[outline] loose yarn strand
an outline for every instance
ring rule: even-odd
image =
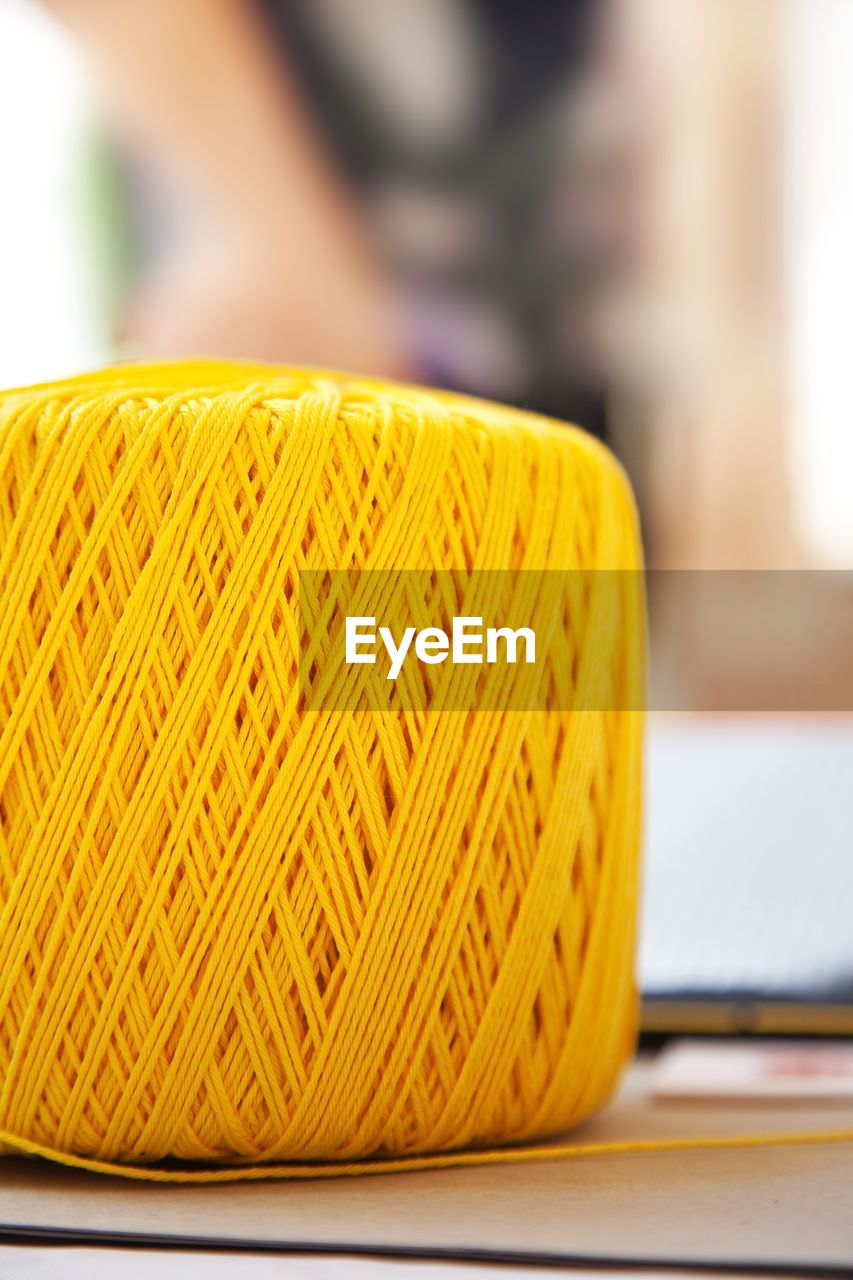
[[[853,1143],[853,1129],[842,1128],[785,1133],[730,1135],[563,1144],[543,1143],[536,1145],[451,1151],[408,1157],[390,1157],[359,1161],[191,1167],[116,1164],[60,1152],[0,1131],[0,1140],[19,1154],[41,1158],[71,1168],[138,1181],[200,1185],[246,1181],[373,1176],[434,1171],[442,1169],[555,1162],[596,1157],[729,1150],[781,1149]]]

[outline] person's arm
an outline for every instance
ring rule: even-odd
[[[246,280],[245,308],[252,308],[250,294],[267,289],[301,301],[298,332],[281,334],[280,349],[257,352],[283,359],[300,358],[304,349],[318,361],[358,363],[369,369],[396,364],[390,320],[389,287],[374,255],[361,220],[320,145],[277,48],[272,47],[259,13],[243,0],[48,0],[51,9],[77,33],[91,51],[108,91],[113,121],[154,168],[200,204],[213,230],[220,262],[198,267],[198,274],[218,276],[223,257],[235,256],[223,269]],[[280,318],[284,330],[290,327],[288,306]],[[183,267],[184,285],[196,269]],[[169,340],[192,342],[192,333]],[[266,325],[274,318],[267,306]],[[239,279],[226,286],[239,289]]]

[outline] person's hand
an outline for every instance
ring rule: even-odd
[[[394,377],[408,376],[392,290],[378,272],[338,266],[333,269],[306,246],[302,251],[259,241],[250,244],[233,237],[195,242],[191,252],[164,264],[130,299],[122,324],[122,340],[138,357],[157,358],[197,354],[326,367]]]

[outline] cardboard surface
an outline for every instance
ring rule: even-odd
[[[371,1256],[350,1256],[292,1253],[287,1255],[136,1250],[88,1247],[18,1246],[0,1244],[0,1275],[35,1280],[149,1280],[153,1274],[159,1280],[483,1280],[487,1277],[497,1277],[501,1280],[540,1280],[549,1273],[534,1265],[488,1264],[418,1259],[382,1259]],[[602,1280],[602,1273],[596,1269],[571,1269],[572,1280]],[[696,1273],[644,1272],[645,1280],[676,1280],[677,1276]],[[609,1280],[636,1276],[634,1272],[622,1270],[607,1272]]]
[[[807,1147],[615,1154],[521,1166],[509,1165],[366,1178],[196,1186],[151,1185],[71,1171],[21,1159],[0,1160],[0,1230],[8,1236],[50,1234],[145,1241],[151,1244],[190,1240],[229,1248],[310,1249],[478,1258],[698,1266],[853,1274],[853,1143]],[[616,1103],[576,1135],[578,1141],[853,1127],[852,1104],[703,1107],[650,1102],[646,1070],[636,1067]]]

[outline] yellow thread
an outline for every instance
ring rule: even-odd
[[[418,1156],[381,1158],[352,1162],[257,1164],[241,1166],[170,1167],[118,1164],[74,1156],[0,1133],[0,1140],[6,1140],[19,1153],[51,1159],[68,1167],[144,1181],[199,1184],[268,1179],[282,1180],[312,1178],[378,1176],[394,1173],[422,1172],[450,1167],[475,1167],[484,1165],[542,1163],[578,1158],[637,1154],[803,1147],[819,1145],[834,1145],[853,1141],[853,1130],[839,1129],[777,1134],[756,1134],[565,1144],[550,1144],[455,1151]]]
[[[303,713],[296,679],[297,577],[300,568],[636,569],[641,558],[628,485],[606,452],[578,431],[492,405],[344,376],[204,363],[120,369],[4,396],[0,416],[0,1147],[135,1176],[181,1180],[367,1172],[543,1157],[538,1149],[452,1152],[454,1148],[528,1142],[573,1126],[608,1097],[631,1050],[635,1020],[632,966],[636,912],[641,718],[635,711]],[[632,644],[601,625],[595,586],[574,603],[580,672],[590,651],[626,706],[642,678]],[[548,1158],[602,1148],[545,1149]],[[150,1167],[167,1157],[188,1166]]]

